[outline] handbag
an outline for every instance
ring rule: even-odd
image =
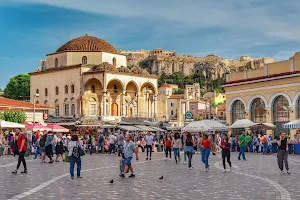
[[[64,154],[64,162],[70,162],[69,159],[68,155],[69,153],[67,150]]]
[[[85,154],[84,150],[80,147],[79,148],[79,153],[80,157],[85,155]]]

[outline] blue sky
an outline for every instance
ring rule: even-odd
[[[45,55],[55,51],[66,42],[87,33],[106,40],[119,49],[151,49],[159,47],[166,49],[176,49],[179,54],[189,54],[201,56],[212,54],[228,58],[238,58],[243,55],[247,55],[255,57],[274,57],[278,60],[289,59],[296,51],[300,51],[300,0],[294,0],[285,1],[279,0],[249,0],[245,1],[237,0],[216,0],[212,1],[200,0],[154,0],[150,1],[132,0],[84,0],[0,0],[0,87],[4,88],[10,78],[18,74],[31,72],[38,69],[40,59],[45,59]]]

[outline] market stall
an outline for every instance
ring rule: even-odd
[[[295,119],[297,120],[294,120],[288,123],[284,124],[283,123],[283,128],[297,129],[298,131],[300,128],[300,119]],[[295,141],[295,138],[293,141],[289,141],[294,144],[290,144],[293,145],[294,149],[294,153],[296,154],[300,154],[300,146],[299,139],[298,137]]]
[[[68,129],[56,124],[49,124],[48,123],[47,128],[50,128],[52,132],[69,132],[69,129]]]

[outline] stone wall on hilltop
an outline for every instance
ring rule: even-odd
[[[213,79],[220,77],[225,73],[231,73],[253,69],[260,68],[264,66],[264,64],[270,63],[276,60],[273,58],[254,58],[247,56],[241,56],[240,59],[228,59],[219,57],[215,55],[209,55],[205,57],[200,57],[188,55],[177,55],[175,50],[170,51],[166,51],[162,49],[158,48],[153,50],[145,50],[129,51],[121,50],[121,53],[127,56],[127,65],[129,68],[135,66],[140,66],[145,69],[150,73],[159,75],[163,73],[169,75],[181,71],[187,76],[199,71],[204,73],[209,73]]]

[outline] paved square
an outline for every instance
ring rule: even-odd
[[[268,199],[272,200],[277,199],[300,199],[299,181],[300,173],[298,170],[300,166],[300,156],[293,155],[289,156],[289,162],[292,173],[291,175],[280,175],[277,165],[277,161],[276,154],[272,155],[260,155],[246,154],[248,161],[237,161],[237,153],[232,153],[231,160],[234,165],[231,172],[222,173],[222,162],[220,155],[214,156],[211,155],[209,160],[210,168],[209,172],[204,172],[200,155],[194,155],[193,160],[194,170],[188,170],[188,167],[181,162],[176,165],[174,160],[165,162],[163,153],[154,153],[153,161],[145,161],[145,154],[140,153],[140,161],[133,163],[136,174],[136,178],[127,178],[123,179],[118,176],[119,172],[119,157],[106,155],[87,155],[83,157],[82,172],[83,179],[70,179],[68,163],[43,164],[36,160],[32,160],[32,156],[27,157],[28,169],[30,173],[14,175],[10,173],[15,169],[17,158],[5,156],[0,157],[0,199],[95,199],[126,199],[130,200],[137,199],[210,199]],[[161,175],[165,176],[163,180],[158,180]],[[108,183],[111,179],[115,180],[113,184]]]

